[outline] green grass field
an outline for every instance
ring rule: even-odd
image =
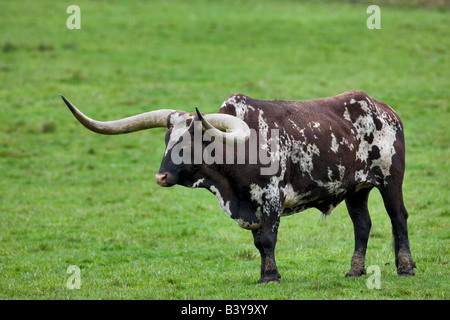
[[[81,30],[69,30],[66,26],[68,1],[0,1],[0,299],[450,299],[449,247],[450,97],[450,11],[444,6],[381,4],[381,30],[369,30],[366,26],[368,3],[297,1],[76,1],[81,9]],[[58,96],[62,93],[92,118],[110,120],[161,108],[175,108],[193,112],[196,105],[204,112],[215,112],[230,94],[240,92],[255,98],[301,100],[334,95],[349,90],[362,90],[392,106],[404,121],[407,149],[407,162],[404,189],[412,254],[417,264],[416,277],[397,277],[395,265],[390,222],[377,190],[372,191],[369,204],[373,224],[365,266],[378,265],[381,271],[381,290],[367,288],[367,277],[345,278],[353,251],[353,226],[343,203],[323,221],[315,209],[281,219],[277,248],[277,262],[282,278],[281,285],[258,285],[260,260],[251,232],[241,229],[221,211],[216,198],[204,189],[158,188],[154,177],[165,149],[163,128],[119,136],[101,136],[88,131],[75,120]],[[81,289],[67,287],[69,265],[80,267]]]

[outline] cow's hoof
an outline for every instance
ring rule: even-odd
[[[280,284],[280,280],[278,279],[267,280],[265,279],[260,279],[258,282],[258,284],[271,284],[275,283],[276,284]]]
[[[280,280],[281,276],[279,275],[274,275],[272,276],[266,276],[259,279],[258,284],[265,283],[269,284],[272,283],[280,283]]]
[[[411,269],[403,268],[399,268],[397,271],[398,275],[401,276],[415,276],[415,274],[412,268]]]
[[[363,269],[354,270],[356,269],[350,269],[350,271],[346,273],[345,277],[359,277],[366,274],[366,272],[365,268],[361,268]]]

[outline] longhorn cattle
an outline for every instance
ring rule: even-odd
[[[405,148],[403,126],[398,116],[388,105],[361,92],[350,91],[336,96],[305,101],[259,100],[240,94],[232,95],[226,99],[217,114],[188,113],[183,111],[167,109],[150,112],[119,120],[107,122],[95,121],[85,116],[66,99],[62,98],[77,119],[86,127],[95,132],[105,134],[118,134],[156,127],[167,127],[165,141],[166,147],[156,179],[159,185],[169,187],[176,184],[194,188],[206,188],[216,196],[220,206],[241,227],[252,231],[255,245],[261,256],[261,276],[259,283],[281,282],[275,259],[275,248],[280,218],[310,208],[316,208],[327,216],[344,199],[354,227],[355,247],[347,276],[359,276],[366,274],[365,257],[371,222],[367,205],[369,193],[374,187],[379,189],[392,224],[397,271],[399,275],[414,275],[413,270],[416,266],[411,255],[407,227],[408,214],[403,202],[402,187],[405,165]]]

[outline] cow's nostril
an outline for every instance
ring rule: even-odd
[[[156,176],[156,182],[160,185],[165,185],[167,178],[167,173],[157,173]]]

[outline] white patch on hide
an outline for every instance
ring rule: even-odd
[[[225,213],[231,217],[230,205],[230,201],[225,202],[219,191],[215,186],[211,186],[209,189],[211,190],[216,197],[221,208]]]
[[[206,178],[202,178],[198,180],[192,185],[192,188],[197,188],[205,179]]]
[[[189,126],[187,125],[186,124],[186,120],[190,117],[189,114],[185,114],[179,115],[179,113],[178,112],[171,115],[169,120],[173,127],[171,132],[169,141],[165,151],[165,156],[169,152],[180,139],[184,133],[188,130]]]
[[[236,115],[236,117],[242,120],[244,120],[244,119],[246,115],[249,111],[250,110],[254,111],[256,109],[255,108],[251,106],[246,104],[245,99],[245,97],[240,95],[233,95],[227,99],[222,105],[222,107],[224,107],[229,104],[234,106]],[[237,101],[237,97],[241,98],[240,101]]]
[[[332,140],[331,149],[334,153],[337,153],[339,148],[339,144],[337,142],[336,136],[333,134],[335,133],[331,133]]]
[[[376,166],[379,166],[384,176],[384,178],[390,175],[390,168],[392,164],[392,158],[395,154],[394,142],[396,141],[396,135],[398,130],[401,130],[399,123],[388,114],[382,111],[368,98],[367,101],[363,100],[357,102],[365,113],[358,117],[353,124],[356,130],[355,137],[359,142],[359,146],[355,157],[362,162],[367,163],[368,158],[373,146],[378,147],[380,155],[379,159],[372,160],[371,166],[365,170],[359,170],[355,172],[355,180],[358,182],[364,182],[368,175],[368,169],[371,169]],[[377,130],[374,120],[374,115],[381,122],[382,126],[380,130]],[[372,134],[373,139],[370,143],[367,140]]]

